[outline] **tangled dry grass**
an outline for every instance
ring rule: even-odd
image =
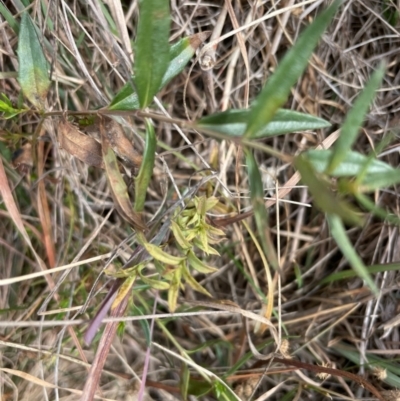
[[[5,400],[77,400],[95,351],[95,344],[78,352],[73,332],[80,343],[85,326],[79,322],[92,318],[106,291],[104,275],[96,282],[107,261],[111,270],[124,263],[132,254],[131,230],[116,212],[103,170],[91,168],[65,154],[57,145],[58,117],[48,118],[38,129],[38,116],[31,112],[20,118],[1,121],[1,156],[23,221],[34,247],[50,268],[92,258],[90,263],[80,262],[69,273],[47,305],[46,313],[38,316],[37,311],[61,277],[57,274],[0,286],[0,399]],[[127,319],[123,333],[116,338],[103,372],[99,396],[110,400],[136,400],[145,361],[148,365],[146,390],[141,399],[180,400],[179,378],[191,371],[191,386],[199,395],[188,399],[217,400],[215,393],[194,388],[204,375],[199,366],[226,380],[242,400],[273,400],[370,399],[371,395],[360,383],[337,376],[316,377],[315,373],[256,358],[249,342],[265,355],[276,350],[269,331],[255,328],[256,322],[238,313],[239,309],[258,313],[265,303],[268,281],[262,259],[251,234],[255,226],[249,217],[246,225],[237,222],[224,227],[226,238],[218,247],[222,257],[212,257],[207,263],[219,268],[213,275],[196,277],[215,299],[235,302],[224,307],[187,288],[180,294],[178,314],[169,317],[165,295],[142,286],[137,288],[127,316],[166,314],[154,320]],[[281,277],[274,276],[274,323],[287,348],[280,353],[308,364],[331,367],[361,375],[385,394],[386,399],[400,399],[395,387],[400,387],[398,356],[399,333],[397,323],[399,287],[397,269],[388,269],[373,275],[381,295],[375,298],[358,277],[322,282],[329,274],[350,269],[330,234],[324,215],[314,208],[306,187],[290,181],[295,172],[291,165],[259,152],[256,156],[263,172],[268,197],[275,198],[277,189],[289,188],[286,195],[269,207],[270,222],[281,266]],[[194,120],[216,111],[247,106],[258,93],[282,57],[301,32],[330,1],[200,1],[172,1],[171,41],[200,32],[211,31],[211,39],[227,36],[216,45],[214,67],[204,72],[197,58],[158,95],[157,110],[174,118]],[[290,156],[320,145],[336,131],[380,60],[386,59],[387,67],[383,87],[379,90],[356,145],[356,151],[369,155],[389,130],[395,134],[395,139],[378,157],[396,167],[399,163],[397,128],[400,92],[398,3],[394,1],[348,0],[343,4],[315,52],[303,77],[299,80],[286,107],[319,116],[333,123],[329,130],[295,133],[263,141]],[[48,111],[74,110],[84,111],[106,106],[131,75],[134,56],[130,51],[138,18],[138,1],[118,2],[77,1],[70,4],[62,2],[32,2],[29,12],[53,47],[45,52],[52,64],[53,84],[48,100]],[[163,204],[165,195],[172,199],[201,180],[203,171],[216,170],[215,176],[204,191],[214,191],[231,210],[246,211],[251,207],[242,151],[236,144],[216,141],[195,132],[183,132],[175,126],[161,122],[157,124],[158,156],[146,204],[146,217],[149,221]],[[348,228],[348,234],[366,266],[399,262],[399,229],[372,216],[362,228]],[[40,270],[24,238],[19,235],[7,210],[0,206],[0,279],[18,277]],[[1,4],[1,91],[17,103],[20,89],[15,77],[17,34],[4,15],[6,10],[18,20],[21,5],[15,0]],[[34,150],[26,175],[11,167],[11,153],[29,142]],[[398,215],[397,187],[374,193],[374,203]],[[143,120],[127,117],[124,126],[140,153],[143,149]],[[75,314],[85,302],[93,285],[95,290],[85,314]],[[230,33],[241,26],[246,54],[241,51],[238,36]],[[146,340],[149,335],[153,344],[149,352]],[[193,363],[184,362],[187,352]]]

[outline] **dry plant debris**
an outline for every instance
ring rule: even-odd
[[[126,303],[127,313],[101,372],[100,400],[178,400],[183,398],[205,400],[362,399],[398,400],[400,384],[398,312],[400,243],[398,227],[371,215],[361,228],[348,227],[347,233],[365,266],[388,266],[374,271],[373,277],[381,295],[375,298],[361,280],[355,276],[323,282],[331,274],[350,269],[329,232],[326,217],[314,207],[306,187],[301,185],[292,164],[256,150],[255,157],[267,177],[271,234],[278,255],[280,274],[266,270],[253,219],[237,220],[234,212],[248,213],[251,205],[242,149],[236,142],[218,141],[179,125],[180,119],[194,120],[221,110],[245,107],[256,97],[298,35],[330,1],[181,1],[171,0],[171,42],[202,32],[211,32],[207,53],[199,51],[190,64],[158,93],[157,114],[175,119],[175,125],[156,119],[157,155],[143,214],[147,222],[184,195],[185,190],[196,187],[199,193],[223,199],[221,209],[209,216],[209,223],[223,229],[227,238],[216,247],[220,255],[210,255],[206,264],[218,268],[211,276],[196,272],[194,279],[214,298],[210,301],[187,285],[180,291],[175,315],[170,314],[165,294],[141,283]],[[131,51],[138,19],[138,1],[32,2],[27,9],[46,41],[45,56],[51,63],[52,82],[45,109],[56,113],[41,121],[36,113],[18,114],[21,87],[17,78],[18,24],[23,3],[13,0],[0,4],[1,53],[0,91],[12,101],[0,122],[1,163],[7,175],[0,174],[2,200],[0,210],[0,399],[5,400],[77,400],[81,396],[98,341],[88,347],[83,343],[84,323],[93,317],[110,286],[109,277],[101,274],[105,268],[116,272],[129,261],[136,243],[131,229],[145,224],[134,215],[126,217],[128,205],[118,205],[105,173],[101,142],[106,140],[118,157],[115,166],[132,198],[134,180],[144,152],[143,118],[116,112],[118,120],[106,119],[107,138],[101,137],[100,130],[79,126],[78,119],[60,119],[64,110],[80,112],[104,108],[131,77],[134,55]],[[399,44],[400,40],[399,4],[395,1],[346,0],[320,41],[301,79],[294,88],[285,108],[318,116],[332,123],[331,128],[273,137],[259,142],[283,154],[294,156],[307,148],[330,147],[344,118],[380,60],[386,59],[386,74],[353,150],[368,155],[377,148],[386,134],[393,133],[394,139],[377,156],[395,168],[399,165],[398,133],[400,102]],[[374,204],[395,215],[399,214],[397,185],[370,195]],[[283,358],[261,360],[252,348],[265,356],[280,352]],[[63,267],[51,274],[39,273],[40,267]],[[6,191],[15,201],[12,214],[7,206]],[[156,275],[157,263],[147,265],[148,273]],[[266,299],[273,300],[274,311],[265,307]],[[273,332],[285,347],[277,349]],[[84,314],[77,314],[90,298]],[[222,382],[228,383],[233,392],[228,392]],[[146,387],[139,386],[144,374]]]

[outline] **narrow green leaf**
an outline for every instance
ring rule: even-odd
[[[356,252],[348,238],[347,234],[342,221],[338,215],[328,213],[327,216],[332,236],[335,240],[343,254],[351,266],[360,278],[364,280],[371,290],[376,296],[379,292],[379,291],[369,273],[366,267],[363,263],[361,259]]]
[[[359,131],[369,107],[375,96],[375,92],[381,84],[385,71],[385,67],[382,63],[379,68],[374,73],[366,86],[355,102],[352,108],[348,113],[342,126],[340,136],[334,145],[332,155],[329,163],[326,169],[326,173],[328,174],[335,170],[341,163],[345,159],[347,154],[350,150],[356,139]]]
[[[193,244],[208,255],[212,254],[215,255],[220,256],[220,255],[214,248],[210,247],[208,243],[206,245],[208,246],[204,246],[204,245],[198,238],[194,238],[193,240]]]
[[[172,313],[176,310],[177,305],[177,301],[181,284],[181,268],[179,268],[174,271],[172,276],[170,288],[168,292],[168,304],[169,308]]]
[[[193,246],[186,239],[181,229],[177,223],[175,221],[171,220],[171,230],[177,243],[182,250],[186,250],[191,248]]]
[[[357,193],[355,196],[360,205],[361,205],[367,210],[374,215],[387,222],[396,225],[400,226],[400,218],[392,213],[389,212],[380,207],[367,196],[361,193]]]
[[[182,71],[193,56],[197,48],[207,36],[207,34],[199,33],[182,39],[170,47],[169,52],[169,62],[168,67],[164,75],[160,86],[157,91],[157,92]],[[132,77],[132,81],[126,83],[112,101],[109,107],[110,110],[135,110],[140,108],[139,100],[133,84],[134,77]]]
[[[187,254],[187,259],[189,263],[192,267],[194,269],[201,273],[206,274],[212,273],[217,271],[219,270],[215,268],[206,264],[201,260],[191,251],[190,250]]]
[[[163,0],[141,0],[139,4],[139,19],[137,33],[135,59],[135,80],[139,101],[141,108],[147,107],[152,101],[160,87],[164,75],[167,70],[169,59],[169,50],[170,18],[169,1]]]
[[[213,196],[209,197],[207,197],[206,200],[205,211],[208,212],[210,211],[218,205],[219,201],[219,199]]]
[[[185,258],[183,257],[177,257],[169,254],[160,249],[159,246],[146,242],[145,242],[141,245],[143,245],[148,253],[155,259],[161,262],[172,266],[176,266],[180,264]]]
[[[29,15],[25,12],[22,16],[20,27],[18,50],[18,58],[19,64],[18,79],[24,94],[34,106],[35,105],[38,109],[43,110],[47,93],[51,83],[49,79],[48,70],[48,66],[33,23]]]
[[[142,328],[144,337],[147,347],[151,347],[152,337],[152,333],[149,322],[148,320],[144,318],[139,320],[139,323]],[[142,307],[139,307],[132,303],[131,306],[131,310],[129,314],[131,316],[142,316],[148,313],[144,313],[144,312]]]
[[[111,102],[109,108],[111,110],[136,110],[140,108],[139,100],[134,88],[132,81],[128,81],[121,89]]]
[[[190,378],[190,372],[188,368],[187,364],[183,363],[182,365],[180,377],[180,390],[183,401],[188,399],[188,393]]]
[[[339,216],[345,221],[352,224],[360,225],[362,221],[354,209],[350,205],[340,198],[331,190],[328,182],[314,170],[312,165],[304,155],[296,157],[294,164],[300,173],[302,181],[307,185],[310,192],[313,196],[314,203],[322,210],[327,213]]]
[[[279,109],[269,122],[259,128],[252,137],[257,139],[302,131],[319,129],[329,127],[330,123],[323,119],[307,114],[284,109]],[[230,110],[204,117],[197,122],[197,126],[234,137],[239,137],[244,135],[246,130],[246,126],[250,123],[252,114],[251,110]]]
[[[116,308],[122,301],[131,289],[136,279],[136,274],[132,274],[131,276],[126,278],[123,284],[122,284],[112,305],[111,308],[112,309]]]
[[[145,147],[143,155],[143,160],[137,177],[135,180],[135,196],[136,196],[134,208],[135,212],[139,212],[143,211],[144,207],[147,190],[153,171],[155,160],[156,147],[157,141],[155,133],[154,128],[150,120],[146,119],[145,121],[146,127],[146,140]]]
[[[157,290],[167,290],[170,288],[170,284],[164,281],[149,278],[143,275],[139,272],[140,277],[144,283]]]
[[[293,47],[287,53],[273,74],[268,80],[264,88],[251,107],[251,113],[250,122],[247,127],[245,137],[251,138],[271,121],[276,112],[286,101],[290,93],[291,89],[306,68],[309,59],[322,34],[334,16],[342,1],[335,1],[332,5],[318,16],[315,20],[300,36]]]
[[[13,107],[11,102],[7,97],[5,94],[0,94],[0,113],[4,113],[2,117],[2,118],[7,119],[9,119],[19,114],[27,111],[27,109],[17,109]]]
[[[359,275],[353,270],[347,270],[333,273],[321,280],[320,284],[324,284],[333,282],[354,277]],[[371,274],[382,273],[388,271],[400,271],[400,263],[394,263],[384,264],[367,266],[366,268],[370,275]]]
[[[13,31],[17,34],[19,33],[19,28],[18,24],[13,16],[5,5],[4,5],[2,1],[0,4],[0,13],[4,18],[7,22]]]
[[[360,153],[353,151],[347,153],[345,157],[339,166],[335,170],[331,172],[331,175],[335,177],[348,177],[357,176],[362,170],[368,158]],[[326,170],[329,161],[332,155],[332,150],[317,150],[313,149],[305,152],[303,154],[312,165],[317,172],[322,173]],[[368,165],[367,175],[384,175],[396,170],[386,163],[379,160],[373,160],[369,166]]]
[[[330,174],[335,177],[356,177],[363,172],[364,175],[360,184],[361,186],[360,191],[372,191],[382,188],[387,188],[388,186],[400,183],[400,170],[392,167],[386,163],[376,159],[368,160],[368,156],[363,155],[357,152],[351,151],[346,154],[340,165]],[[332,150],[309,150],[303,153],[303,154],[312,165],[315,170],[320,173],[325,172],[332,154]],[[368,164],[365,171],[364,171],[367,162]]]
[[[163,77],[159,90],[169,83],[173,78],[181,73],[195,53],[198,47],[206,40],[210,33],[206,32],[200,32],[202,33],[195,34],[188,37],[183,38],[177,42],[171,45],[169,52],[169,62],[168,67]]]
[[[214,394],[218,401],[238,401],[239,397],[231,390],[227,384],[223,382],[215,381],[214,384]]]
[[[268,214],[264,202],[264,190],[260,171],[253,154],[250,150],[246,149],[245,152],[248,175],[252,205],[253,205],[254,215],[258,232],[261,238],[261,242],[264,252],[274,269],[278,270],[279,265],[276,253],[270,237],[268,223]]]
[[[386,377],[382,381],[388,385],[394,388],[400,388],[400,370],[395,360],[390,360],[379,357],[371,353],[367,353],[365,356],[369,363],[368,364],[364,363],[363,365],[370,369],[378,367],[384,368],[386,371]],[[360,351],[343,343],[339,343],[335,346],[335,350],[358,366],[360,363]],[[386,400],[390,401],[389,396]]]
[[[188,285],[194,290],[207,296],[212,297],[212,295],[202,286],[197,282],[189,272],[185,269],[182,273],[185,280]]]

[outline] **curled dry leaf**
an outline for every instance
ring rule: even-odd
[[[104,168],[104,164],[102,158],[102,153],[101,144],[94,139],[84,134],[76,127],[72,124],[66,121],[61,121],[58,127],[58,139],[61,147],[71,155],[77,158],[88,165],[97,167]]]
[[[140,167],[142,160],[142,156],[134,148],[133,142],[127,137],[121,125],[111,118],[102,117],[104,120],[105,135],[110,146],[118,156],[122,158],[130,167]],[[86,127],[85,131],[91,135],[101,143],[99,121],[97,119],[93,125]]]
[[[109,184],[116,208],[119,214],[135,228],[136,230],[145,231],[146,227],[142,221],[140,213],[135,212],[132,207],[132,203],[129,197],[127,187],[120,173],[116,157],[109,142],[105,126],[100,125],[100,130],[102,142],[102,152],[107,178]]]
[[[17,169],[20,174],[26,174],[29,170],[29,169],[33,167],[32,151],[32,147],[30,143],[26,143],[20,148],[15,151],[12,156],[12,164],[15,169]]]

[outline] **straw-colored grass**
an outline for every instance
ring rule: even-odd
[[[98,396],[110,400],[181,400],[182,378],[189,374],[189,400],[218,400],[215,385],[226,392],[218,399],[273,400],[372,399],[366,382],[372,384],[388,400],[399,400],[400,381],[398,311],[399,278],[396,265],[372,275],[381,294],[376,298],[358,277],[322,281],[332,273],[351,270],[331,236],[325,215],[315,207],[306,187],[297,180],[293,166],[257,149],[255,153],[269,197],[280,199],[267,203],[272,237],[280,265],[281,276],[267,270],[253,218],[222,225],[227,237],[216,246],[221,256],[208,257],[207,264],[219,268],[213,275],[193,274],[198,282],[214,297],[209,299],[187,286],[180,292],[176,314],[169,314],[166,293],[136,283],[127,310],[124,329],[116,336],[102,372]],[[39,125],[40,116],[34,112],[0,120],[0,155],[17,209],[11,211],[0,202],[0,400],[78,400],[82,391],[99,339],[88,347],[82,340],[87,323],[95,314],[111,283],[102,270],[117,271],[130,257],[136,245],[131,228],[117,213],[103,169],[88,166],[60,149],[57,133],[61,116],[49,116]],[[329,26],[285,107],[320,117],[332,123],[331,129],[295,133],[261,141],[282,153],[294,156],[303,150],[320,146],[330,148],[349,109],[381,60],[386,59],[387,72],[353,149],[368,156],[389,131],[395,138],[377,157],[396,168],[399,163],[397,128],[400,99],[399,45],[400,37],[399,4],[395,1],[347,0]],[[204,72],[197,57],[159,93],[154,111],[173,118],[194,120],[218,111],[249,106],[286,52],[329,1],[171,1],[171,41],[200,32],[211,31],[210,41],[216,39],[214,67]],[[138,2],[65,1],[53,2],[33,2],[28,11],[46,40],[45,55],[51,64],[52,82],[45,111],[92,111],[107,105],[132,74],[132,49],[138,17]],[[230,218],[234,212],[247,212],[251,206],[248,180],[242,148],[233,142],[219,142],[197,132],[159,121],[156,125],[158,155],[146,199],[144,220],[149,221],[165,203],[170,205],[214,171],[197,195],[216,193],[227,212],[210,218]],[[399,263],[399,228],[371,216],[361,228],[347,227],[352,244],[366,266]],[[16,74],[18,37],[13,21],[19,24],[23,4],[16,0],[0,4],[0,90],[17,106],[21,93]],[[398,215],[397,186],[374,192],[369,199],[392,214]],[[125,116],[124,129],[140,154],[143,150],[144,119]],[[11,154],[28,143],[33,147],[17,170],[11,164]],[[271,356],[279,344],[281,356],[305,363],[301,367],[262,358],[258,353]],[[312,370],[311,365],[360,375],[365,382],[338,373]],[[139,392],[144,370],[147,378],[144,393]],[[266,299],[273,300],[273,311],[266,309]],[[132,178],[125,176],[132,198]],[[272,328],[265,325],[271,313]],[[18,222],[26,229],[23,237]],[[224,380],[233,392],[224,389]],[[151,263],[148,272],[156,273]],[[231,33],[238,27],[241,34]]]

